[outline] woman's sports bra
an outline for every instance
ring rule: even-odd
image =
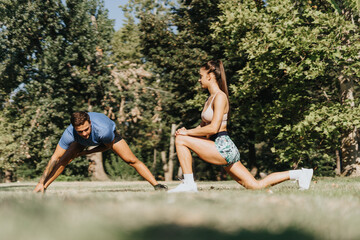
[[[211,123],[211,122],[213,118],[213,110],[211,106],[212,106],[213,101],[215,98],[218,92],[217,92],[212,99],[208,107],[202,111],[201,116],[202,120],[207,124]],[[222,124],[227,124],[228,113],[227,115],[227,113],[223,115]]]

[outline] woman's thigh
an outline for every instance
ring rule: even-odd
[[[227,164],[226,160],[221,155],[217,149],[214,142],[208,139],[189,136],[184,136],[180,135],[176,137],[176,144],[181,144],[187,147],[193,151],[203,160],[212,164],[219,165],[223,165]]]

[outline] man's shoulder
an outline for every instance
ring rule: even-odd
[[[73,137],[74,133],[74,129],[72,125],[71,124],[64,130],[63,135],[64,135],[68,137],[69,136]]]
[[[75,141],[74,130],[73,126],[71,125],[69,125],[64,131],[59,141],[59,145],[64,149],[68,149],[69,145],[73,142]]]
[[[88,112],[88,115],[91,117],[106,117],[107,119],[107,116],[105,114],[97,112]]]
[[[91,122],[92,121],[98,121],[98,120],[102,121],[106,120],[104,121],[108,120],[107,121],[111,119],[109,118],[105,115],[106,114],[95,112],[90,112],[88,113],[90,117]]]
[[[96,124],[104,126],[104,127],[110,124],[111,125],[113,125],[114,122],[108,117],[104,114],[102,113],[93,112],[89,113],[89,114],[91,122]]]

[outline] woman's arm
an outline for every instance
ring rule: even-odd
[[[184,128],[180,129],[177,130],[176,135],[200,136],[204,136],[216,134],[219,130],[221,126],[227,103],[227,98],[225,94],[218,94],[214,100],[213,103],[214,112],[213,117],[211,123],[205,126],[191,129],[188,130]]]

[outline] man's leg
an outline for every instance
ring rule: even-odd
[[[134,167],[137,172],[152,185],[154,186],[158,185],[158,183],[150,171],[146,166],[146,165],[139,160],[133,153],[124,139],[121,140],[113,144],[112,149],[115,153],[119,155],[123,160],[131,166]]]

